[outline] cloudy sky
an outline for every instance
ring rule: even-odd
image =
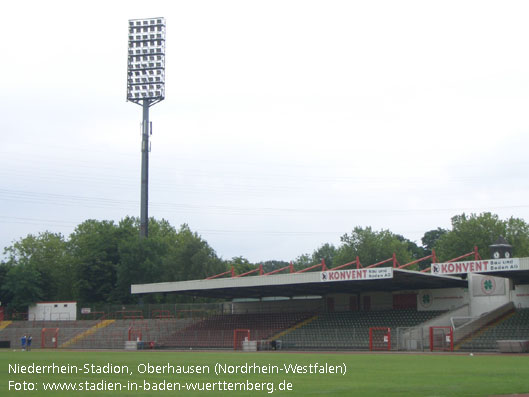
[[[166,67],[166,99],[150,109],[153,131],[150,164],[150,216],[168,219],[175,227],[187,222],[225,259],[241,255],[254,262],[271,259],[291,260],[328,242],[338,244],[340,236],[358,226],[391,230],[419,243],[426,230],[449,226],[453,214],[491,211],[503,218],[519,217],[529,221],[529,50],[529,3],[525,1],[374,1],[273,0],[103,1],[48,1],[9,2],[3,5],[0,113],[2,117],[0,156],[0,247],[4,247],[29,234],[48,230],[69,235],[78,223],[90,218],[119,220],[128,215],[139,216],[140,182],[141,107],[126,101],[127,19],[165,16],[167,24]]]

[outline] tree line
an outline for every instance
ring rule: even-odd
[[[242,256],[227,260],[220,258],[203,238],[184,224],[177,229],[165,220],[149,219],[149,239],[139,238],[139,218],[128,217],[118,222],[89,220],[78,225],[69,237],[47,231],[35,235],[29,234],[4,249],[5,259],[0,264],[0,300],[3,305],[16,310],[25,310],[29,304],[39,301],[75,300],[84,303],[128,304],[135,303],[142,299],[144,303],[165,303],[185,301],[191,299],[168,294],[153,294],[142,297],[130,295],[130,284],[201,279],[230,270],[232,265],[236,274],[241,274],[262,266],[265,273],[290,265],[287,261],[275,260],[252,263]],[[489,246],[503,235],[512,246],[516,257],[529,256],[529,224],[518,218],[501,219],[493,213],[453,216],[450,230],[439,228],[425,232],[420,245],[388,230],[374,230],[370,227],[357,227],[342,236],[338,246],[326,242],[311,253],[299,255],[292,264],[298,270],[324,261],[329,268],[354,261],[358,255],[364,266],[388,259],[395,253],[399,263],[404,264],[429,255],[435,250],[439,262],[446,261],[473,250],[476,245],[482,258],[489,258]],[[416,265],[415,270],[428,266],[428,261]]]

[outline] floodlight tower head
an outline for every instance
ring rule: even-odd
[[[129,20],[128,47],[127,94],[127,100],[142,105],[146,102],[150,106],[165,99],[165,35],[166,31],[165,18],[161,18],[135,19]]]
[[[128,39],[127,100],[143,106],[142,135],[141,195],[140,214],[140,237],[144,238],[148,236],[148,169],[150,145],[149,138],[151,131],[149,119],[149,107],[159,102],[165,98],[165,18],[154,18],[129,20]]]

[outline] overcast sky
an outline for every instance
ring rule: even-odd
[[[0,247],[4,247],[21,238],[47,230],[68,236],[84,219],[113,220],[139,215],[140,185],[141,106],[126,101],[126,76],[128,19],[166,17],[166,100],[150,108],[153,131],[150,164],[150,216],[167,219],[175,227],[187,222],[225,259],[241,255],[252,261],[291,260],[328,242],[339,245],[340,236],[358,226],[390,230],[418,243],[425,232],[438,227],[450,228],[450,218],[455,214],[490,211],[505,219],[512,216],[529,220],[529,50],[529,1],[310,1],[306,0],[226,1],[42,1],[6,2],[2,7],[2,60],[0,64],[1,145],[0,150]]]

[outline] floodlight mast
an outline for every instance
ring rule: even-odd
[[[149,18],[147,19],[137,19],[129,20],[127,87],[127,100],[142,106],[143,111],[142,126],[142,137],[141,186],[140,221],[140,238],[148,237],[148,176],[149,154],[150,150],[149,137],[152,133],[151,123],[149,121],[149,107],[165,99],[165,18]]]

